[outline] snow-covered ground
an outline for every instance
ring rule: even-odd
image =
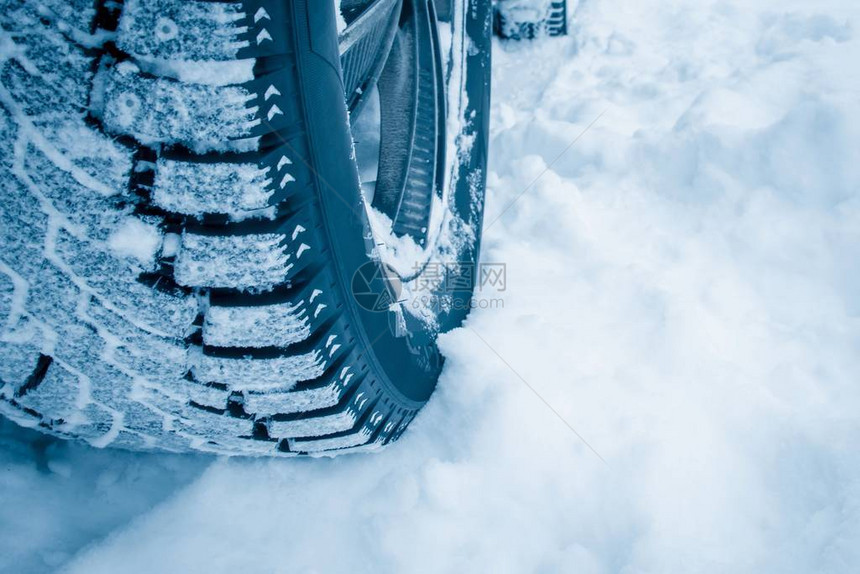
[[[504,308],[479,310],[441,342],[448,359],[437,393],[401,441],[381,454],[317,460],[226,460],[99,451],[63,443],[31,446],[38,436],[3,424],[0,440],[0,571],[41,572],[61,565],[74,573],[159,572],[733,572],[858,572],[860,560],[860,168],[860,3],[850,0],[588,0],[579,5],[571,38],[496,46],[485,259],[508,264]]]

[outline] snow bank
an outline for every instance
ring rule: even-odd
[[[32,472],[16,461],[11,476],[40,477],[31,484],[5,485],[3,543],[34,559],[106,535],[66,563],[70,572],[466,572],[856,572],[860,566],[860,491],[858,349],[860,341],[860,173],[856,159],[860,135],[859,4],[850,2],[706,0],[629,2],[598,0],[581,4],[571,38],[495,46],[492,156],[484,259],[508,263],[504,309],[476,311],[465,326],[441,340],[448,359],[438,391],[401,441],[380,455],[341,457],[333,460],[219,461],[186,487],[195,458],[181,459],[189,465],[165,470],[165,459],[69,449],[71,475]],[[155,482],[124,480],[104,493],[86,460],[112,455],[117,469],[159,470]],[[45,522],[59,538],[17,535]],[[103,518],[118,499],[123,506],[109,519]],[[72,493],[60,505],[54,493]]]
[[[212,459],[207,457],[186,457],[178,455],[147,455],[109,450],[98,450],[83,444],[55,440],[35,431],[21,428],[0,417],[0,531],[0,572],[19,574],[50,572],[68,561],[83,548],[96,544],[109,533],[124,526],[130,519],[147,512],[170,497],[175,491],[198,478]]]

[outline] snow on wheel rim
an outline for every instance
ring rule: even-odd
[[[391,121],[392,111],[386,125],[384,97],[386,73],[404,71],[395,65],[386,65],[379,83],[365,93],[358,113],[352,112],[351,122],[356,160],[362,180],[362,192],[374,247],[372,256],[399,276],[392,288],[399,296],[391,310],[403,316],[404,310],[434,332],[444,331],[463,317],[453,309],[461,295],[459,287],[450,292],[444,284],[474,280],[468,277],[476,263],[483,206],[480,191],[485,176],[480,158],[486,155],[486,121],[483,110],[488,93],[489,47],[488,39],[492,14],[488,9],[484,17],[470,13],[467,1],[455,0],[439,9],[445,20],[436,17],[437,3],[430,0],[403,1],[403,10],[413,10],[417,4],[426,7],[424,24],[432,39],[425,42],[423,55],[425,67],[424,84],[415,86],[414,101],[424,108],[433,108],[434,120],[413,120],[417,137],[406,143],[417,146],[431,138],[435,139],[436,151],[433,179],[423,207],[425,220],[416,233],[404,232],[389,209],[379,208],[380,158],[385,161],[393,146],[385,147],[382,138],[401,125]],[[403,105],[389,94],[388,105],[407,115],[420,112]],[[386,59],[404,60],[396,38]],[[415,171],[402,181],[405,191],[396,197],[403,200]],[[409,63],[420,70],[422,61]],[[399,119],[408,129],[410,121]],[[420,33],[412,38],[420,44]]]
[[[351,115],[356,158],[362,181],[362,192],[375,246],[374,256],[398,274],[397,291],[404,287],[407,300],[411,291],[409,284],[419,282],[427,267],[444,251],[448,263],[458,263],[464,245],[475,239],[473,233],[461,238],[445,231],[446,225],[460,230],[469,228],[461,220],[453,224],[450,220],[458,217],[452,208],[452,188],[456,185],[458,167],[471,152],[472,139],[465,134],[470,123],[464,111],[469,105],[464,82],[465,57],[454,57],[470,44],[464,28],[464,2],[452,2],[452,10],[444,10],[451,21],[438,21],[433,0],[405,0],[401,10],[418,14],[411,31],[406,24],[397,31],[402,35],[412,35],[407,41],[421,45],[410,55],[413,59],[406,68],[418,70],[412,88],[413,108],[403,104],[386,84],[386,76],[404,71],[402,49],[398,54],[398,38],[394,39],[385,60],[395,60],[393,65],[386,63],[379,82],[364,94],[361,104]],[[380,157],[398,146],[408,147],[412,164],[404,166],[407,173],[393,186],[401,186],[393,200],[389,197],[387,207],[379,200],[379,181],[387,175],[380,168]],[[384,139],[389,132],[412,128],[414,137],[385,147]],[[415,208],[405,214],[394,212],[389,204],[398,202]],[[415,192],[407,198],[408,193],[423,184],[423,201],[415,201]],[[345,39],[356,24],[350,24],[341,36],[343,61]],[[420,223],[409,228],[403,221],[422,218]],[[398,118],[404,129],[390,117],[399,112],[407,118]],[[425,149],[429,140],[436,146],[429,152]],[[417,157],[424,151],[424,164]],[[347,84],[347,99],[350,103],[350,88]],[[354,34],[347,45],[355,45]],[[372,7],[384,3],[377,1]]]

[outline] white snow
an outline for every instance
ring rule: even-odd
[[[205,344],[215,346],[244,346],[257,347],[278,346],[283,347],[303,340],[310,336],[310,326],[307,316],[307,311],[300,304],[278,303],[254,308],[211,306],[206,313],[203,328],[203,337]]]
[[[195,360],[194,372],[198,380],[206,382],[228,382],[232,390],[277,391],[287,391],[300,381],[311,380],[321,375],[326,368],[318,353],[315,351],[295,356],[248,360],[233,358],[226,359],[203,355]]]
[[[440,340],[447,362],[436,394],[398,443],[381,453],[316,460],[220,460],[100,453],[74,445],[53,446],[41,459],[16,446],[3,449],[0,570],[37,573],[64,564],[68,572],[548,572],[853,573],[860,570],[860,385],[860,269],[860,164],[856,157],[860,135],[860,3],[844,1],[757,0],[593,0],[580,4],[570,38],[495,46],[492,145],[483,258],[508,263],[504,309],[476,310],[465,326]],[[23,432],[6,430],[7,443]]]
[[[241,86],[217,86],[205,84],[188,84],[176,82],[168,78],[152,78],[141,75],[141,69],[129,61],[119,63],[106,73],[104,122],[107,129],[113,133],[135,133],[137,138],[145,143],[168,142],[181,142],[197,150],[203,151],[222,148],[228,140],[252,137],[251,129],[260,122],[255,117],[257,109],[252,103],[256,95]]]
[[[186,162],[159,158],[157,165],[153,194],[154,203],[168,210],[186,214],[199,215],[206,213],[226,213],[235,219],[241,219],[250,215],[271,215],[274,209],[269,209],[269,199],[273,193],[266,169],[260,169],[256,164],[244,163],[218,163]]]
[[[335,12],[337,31],[339,35],[347,28],[347,24],[343,16],[341,8],[341,0],[333,0],[335,7]]]
[[[340,397],[343,384],[339,382],[333,382],[322,388],[299,390],[292,390],[288,392],[267,392],[260,394],[246,393],[245,400],[245,405],[248,412],[253,412],[261,415],[286,414],[301,412],[317,408],[331,407],[336,405]]]
[[[228,60],[234,58],[239,50],[250,45],[247,39],[239,40],[240,36],[248,31],[247,26],[240,25],[246,16],[240,3],[190,2],[179,4],[171,0],[131,0],[124,4],[118,30],[119,47],[140,58],[159,57],[183,61],[190,63],[211,60]]]
[[[271,421],[270,426],[271,436],[286,437],[299,437],[318,436],[346,431],[355,426],[356,416],[350,410],[319,417],[314,421],[303,419],[288,421]]]
[[[155,255],[162,243],[162,235],[157,226],[140,220],[134,217],[128,217],[111,235],[107,240],[108,246],[112,251],[121,256],[135,258],[147,268],[153,263]]]
[[[184,82],[220,86],[245,83],[254,80],[253,70],[256,60],[252,59],[221,61],[179,61],[154,58],[138,59],[139,68],[148,73],[177,79]]]
[[[181,285],[269,289],[284,282],[293,266],[291,255],[287,251],[284,236],[276,233],[224,236],[183,233],[182,243],[175,265],[175,278]]]

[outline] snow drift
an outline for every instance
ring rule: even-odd
[[[4,430],[0,570],[36,572],[63,565],[68,572],[402,571],[579,572],[856,572],[860,564],[860,458],[855,449],[860,430],[860,319],[860,207],[859,4],[845,1],[646,1],[591,0],[579,6],[570,38],[496,45],[490,179],[484,259],[508,264],[504,309],[479,310],[440,342],[448,359],[437,393],[400,442],[379,455],[296,461],[218,460],[93,451],[74,445],[52,445],[38,457],[29,456],[18,431]]]

